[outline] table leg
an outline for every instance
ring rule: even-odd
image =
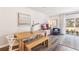
[[[48,40],[45,41],[46,47],[48,47]]]
[[[27,48],[27,51],[31,51],[31,48]]]
[[[21,39],[19,42],[19,51],[24,51],[24,43]]]
[[[24,51],[24,42],[20,43],[22,44],[21,47],[21,51]]]
[[[45,46],[45,42],[40,43]]]
[[[45,41],[41,44],[45,46],[48,47],[48,40]]]
[[[19,40],[19,51],[21,51],[21,47],[22,43],[21,45],[21,40]]]

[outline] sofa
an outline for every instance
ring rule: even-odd
[[[54,28],[50,30],[50,35],[59,35],[60,33],[60,29],[58,28]]]

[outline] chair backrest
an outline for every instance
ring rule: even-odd
[[[9,51],[12,51],[12,48],[15,41],[14,39],[14,35],[12,34],[7,35],[6,37],[8,41],[9,47]]]
[[[11,44],[13,42],[14,36],[13,34],[10,34],[6,36],[7,39],[9,44]]]
[[[6,37],[8,41],[9,47],[9,51],[15,51],[17,50],[13,49],[13,47],[16,41],[16,37],[15,39],[14,34],[10,34],[6,36]]]

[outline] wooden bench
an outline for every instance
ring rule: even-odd
[[[28,51],[31,51],[33,47],[34,47],[42,43],[44,44],[44,46],[48,47],[48,37],[44,36],[43,37],[36,39],[28,43],[25,43],[25,47],[26,47]]]

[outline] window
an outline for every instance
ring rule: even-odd
[[[71,19],[66,19],[66,34],[77,35],[79,36],[79,18],[69,18]]]
[[[74,19],[72,18],[70,19],[66,19],[66,25],[67,23],[66,27],[74,27]]]
[[[75,26],[78,27],[79,27],[79,18],[76,18],[75,23],[76,21]]]

